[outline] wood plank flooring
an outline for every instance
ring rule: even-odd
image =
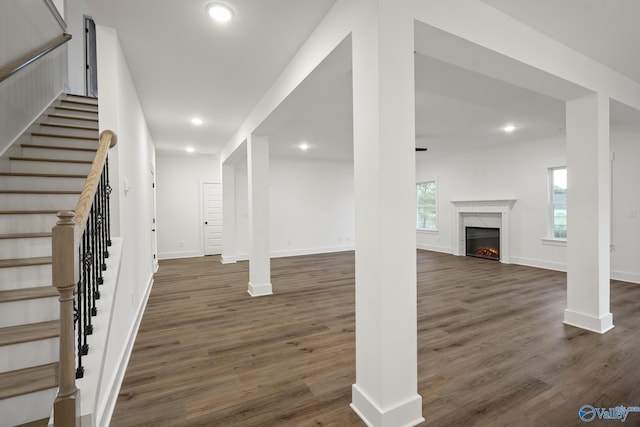
[[[112,420],[111,426],[364,426],[349,407],[351,386],[355,382],[354,283],[354,253],[338,253],[271,260],[274,296],[251,298],[247,293],[248,263],[221,265],[217,256],[161,262]],[[578,409],[586,403],[597,407],[640,406],[640,285],[612,282],[612,309],[616,328],[603,336],[561,324],[566,297],[566,276],[562,273],[418,250],[418,361],[419,387],[427,426],[579,426]],[[625,425],[640,425],[640,414],[630,413]]]

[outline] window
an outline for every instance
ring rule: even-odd
[[[436,230],[437,226],[436,217],[436,181],[428,181],[428,182],[417,183],[417,228],[419,229]]]
[[[549,199],[550,237],[556,239],[567,239],[567,167],[549,168],[549,182],[550,184]]]

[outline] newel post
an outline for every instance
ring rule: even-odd
[[[75,427],[80,414],[80,397],[75,381],[75,344],[74,321],[74,292],[78,277],[75,243],[75,224],[73,211],[62,211],[57,214],[59,219],[52,231],[52,281],[59,293],[60,308],[59,379],[59,389],[54,405],[54,426],[59,427]]]

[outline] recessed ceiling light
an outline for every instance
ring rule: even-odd
[[[191,119],[191,123],[196,126],[199,126],[203,124],[203,120],[197,117],[195,117]]]
[[[300,144],[299,147],[302,151],[304,151],[308,150],[309,146],[306,142],[304,142]]]
[[[215,2],[207,5],[206,9],[211,18],[215,21],[220,23],[224,23],[228,22],[232,19],[234,15],[233,11],[230,7],[225,4]]]
[[[514,131],[516,128],[516,126],[512,124],[508,124],[502,128],[506,133],[510,133]]]
[[[192,153],[196,150],[192,147],[190,146],[186,148],[186,150],[188,153]]]

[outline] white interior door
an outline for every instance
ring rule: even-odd
[[[205,255],[214,255],[222,253],[222,193],[221,184],[217,183],[203,183],[204,229]]]

